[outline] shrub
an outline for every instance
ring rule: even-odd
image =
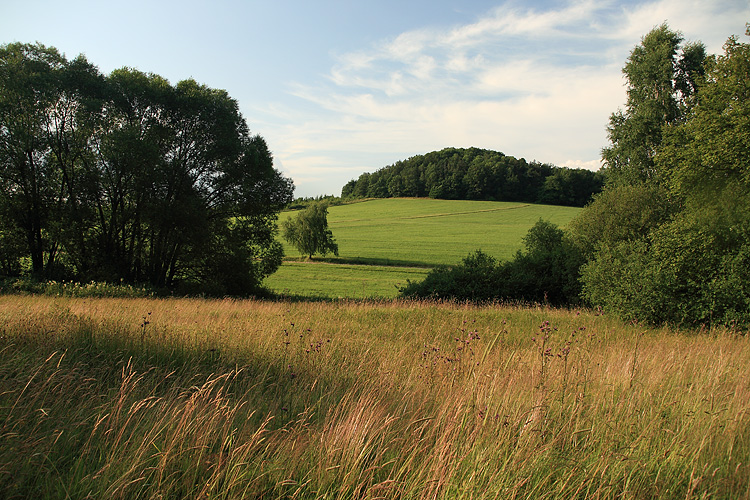
[[[635,241],[621,241],[615,244],[600,244],[592,259],[582,268],[583,297],[592,304],[600,305],[626,319],[634,319],[651,323],[667,323],[683,325],[750,323],[750,225],[745,214],[750,207],[747,199],[734,195],[730,198],[718,196],[712,203],[698,206],[690,205],[670,220],[653,229],[647,236]]]
[[[563,231],[552,223],[540,219],[524,237],[524,252],[519,251],[511,261],[498,263],[494,258],[479,250],[470,254],[458,265],[451,267],[439,267],[430,272],[422,282],[416,283],[409,282],[401,291],[401,296],[479,301],[506,300],[549,303],[557,305],[577,303],[579,294],[578,271],[583,261],[581,254],[575,246],[571,244]]]
[[[501,283],[500,276],[501,270],[497,265],[496,259],[480,250],[476,250],[463,259],[461,264],[454,266],[441,266],[432,270],[422,282],[412,282],[408,281],[406,286],[401,289],[401,296],[414,297],[449,299],[478,301],[498,299]]]

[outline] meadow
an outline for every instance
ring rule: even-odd
[[[598,311],[400,301],[272,302],[229,300],[52,297],[0,295],[0,498],[17,498],[321,498],[354,499],[750,498],[750,340],[740,332],[729,330],[685,332],[622,323]]]
[[[328,218],[329,226],[339,246],[339,256],[313,259],[330,265],[324,269],[292,263],[300,260],[298,251],[284,241],[287,260],[277,272],[266,280],[266,285],[277,293],[310,297],[368,297],[391,298],[397,296],[397,284],[421,280],[433,266],[456,264],[473,251],[479,249],[499,259],[510,259],[522,246],[522,237],[541,217],[563,227],[579,212],[579,208],[500,202],[418,199],[405,199],[377,199],[330,207]],[[295,211],[281,213],[280,220],[295,216]],[[378,272],[366,266],[379,266]]]

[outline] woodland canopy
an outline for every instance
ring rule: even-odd
[[[447,148],[442,150],[412,157],[371,173],[366,173],[346,184],[342,190],[342,198],[428,197],[439,199],[459,199],[521,202],[571,206],[583,206],[591,199],[592,195],[601,191],[604,180],[604,174],[583,169],[573,169],[519,159],[495,151],[476,148],[461,149]]]

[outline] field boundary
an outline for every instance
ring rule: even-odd
[[[311,260],[306,257],[293,257],[285,256],[282,262],[291,262],[307,264],[318,264],[341,265],[364,267],[395,267],[402,268],[431,269],[439,265],[434,264],[429,264],[413,261],[390,259],[359,257],[322,257],[318,256]]]

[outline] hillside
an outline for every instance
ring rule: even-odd
[[[421,280],[429,269],[437,265],[457,263],[472,251],[479,249],[501,260],[510,259],[521,247],[521,240],[531,226],[542,218],[561,226],[566,224],[581,210],[577,208],[520,203],[402,198],[370,200],[330,207],[328,218],[329,226],[339,245],[339,258],[315,259],[312,263],[292,262],[299,259],[298,251],[283,241],[287,260],[278,271],[266,280],[265,284],[274,291],[293,295],[335,297],[396,296],[396,283]],[[280,220],[294,216],[296,212],[283,212]]]
[[[436,199],[508,201],[583,207],[602,188],[604,177],[602,173],[581,169],[570,169],[512,157],[496,151],[474,148],[463,149],[447,148],[442,150],[412,157],[371,173],[363,173],[358,179],[350,181],[342,188],[342,198],[428,197]]]

